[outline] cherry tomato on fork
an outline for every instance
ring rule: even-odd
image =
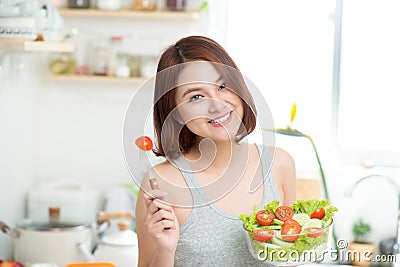
[[[294,213],[294,212],[290,207],[286,206],[280,206],[276,209],[275,213],[278,219],[284,221],[288,219],[291,219]]]
[[[325,217],[325,212],[324,208],[320,208],[316,209],[312,214],[311,212],[310,218],[313,219],[313,218],[318,219],[323,219],[324,215]]]
[[[256,219],[259,225],[266,226],[268,226],[272,224],[275,217],[273,213],[271,211],[267,210],[259,210],[256,215]]]
[[[142,150],[147,151],[151,150],[153,148],[153,144],[151,139],[149,137],[145,136],[140,136],[135,140],[135,144]]]
[[[271,240],[274,235],[274,231],[270,229],[269,229],[257,228],[259,229],[255,229],[253,233],[253,237],[257,240],[261,242],[265,242]]]

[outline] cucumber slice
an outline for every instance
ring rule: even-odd
[[[310,220],[310,216],[308,214],[304,213],[297,213],[299,214],[294,214],[292,218],[293,219],[295,220],[302,226]]]
[[[308,228],[314,227],[318,228],[322,228],[323,226],[323,221],[319,219],[310,219],[303,225],[303,229]]]
[[[274,236],[271,240],[272,243],[280,246],[293,246],[294,243],[292,242],[288,242],[283,239],[281,233],[281,231],[275,231],[275,235]]]
[[[279,245],[275,244],[268,243],[264,243],[266,248],[272,249],[276,249],[280,247]]]
[[[294,245],[294,243],[288,242],[281,239],[276,236],[274,236],[271,240],[272,243],[280,246],[286,246],[290,247]]]
[[[270,225],[268,226],[261,226],[260,228],[275,230],[279,230],[283,227],[280,225]]]

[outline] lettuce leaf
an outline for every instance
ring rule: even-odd
[[[331,205],[327,199],[314,199],[310,200],[298,200],[293,203],[291,207],[293,209],[294,213],[305,213],[310,215],[312,213],[317,209],[320,208],[324,208],[325,212],[325,216],[322,220],[326,222],[330,222],[333,217],[335,212],[339,211],[338,210],[335,206]]]
[[[280,202],[277,200],[273,200],[275,201],[272,201],[268,203],[264,207],[265,210],[268,210],[275,214],[276,209],[280,206]]]
[[[239,219],[243,221],[245,229],[252,232],[254,231],[254,229],[258,227],[258,224],[256,220],[256,213],[258,212],[258,208],[259,207],[255,206],[253,208],[253,213],[246,215],[248,214],[241,214],[239,217]]]

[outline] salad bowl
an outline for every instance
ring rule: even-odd
[[[329,256],[324,253],[328,247],[328,242],[333,224],[333,215],[338,209],[325,200],[297,201],[290,207],[286,206],[280,206],[278,201],[269,202],[263,209],[254,209],[253,213],[248,215],[242,214],[239,218],[244,222],[243,227],[248,248],[253,257],[263,262],[277,266],[294,266],[323,260],[324,256]]]

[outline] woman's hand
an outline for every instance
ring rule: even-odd
[[[144,201],[147,208],[145,219],[145,224],[147,228],[148,233],[154,240],[159,248],[159,252],[174,253],[176,249],[179,237],[179,224],[176,216],[172,207],[165,202],[166,193],[160,190],[151,190],[148,194],[144,193]]]

